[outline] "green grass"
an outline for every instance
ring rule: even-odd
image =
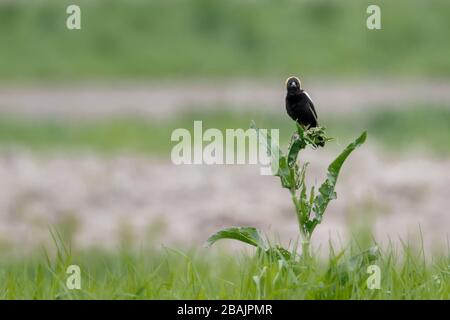
[[[134,152],[167,157],[175,143],[170,141],[171,132],[177,128],[186,128],[193,132],[193,120],[203,120],[204,130],[208,128],[218,128],[222,130],[229,128],[248,128],[251,120],[255,120],[261,128],[280,128],[281,144],[285,145],[295,127],[292,121],[283,113],[275,115],[252,112],[240,114],[225,112],[191,112],[172,119],[158,120],[131,118],[121,118],[92,121],[78,122],[35,119],[29,120],[22,118],[4,117],[0,118],[0,147],[19,146],[42,152],[57,150],[69,151],[88,150],[110,154],[121,152]],[[418,148],[438,155],[450,155],[450,110],[446,108],[431,108],[418,107],[414,108],[392,109],[380,107],[377,111],[336,116],[324,116],[321,123],[327,127],[329,135],[336,138],[339,144],[344,145],[363,130],[369,130],[369,144],[375,143],[392,152],[407,152]]]
[[[49,258],[44,255],[36,257],[7,260],[0,263],[0,299],[220,299],[450,299],[450,255],[440,254],[426,261],[421,251],[415,251],[406,245],[397,252],[392,247],[382,252],[378,259],[369,263],[363,262],[355,264],[350,258],[352,249],[342,253],[331,254],[328,259],[311,258],[307,261],[285,261],[265,255],[240,251],[233,253],[218,252],[216,248],[184,252],[173,249],[158,251],[134,252],[126,250],[118,250],[115,254],[98,251],[70,252],[60,251],[56,258]],[[66,286],[67,277],[66,268],[73,263],[81,268],[81,290],[68,290]],[[379,290],[371,290],[367,288],[367,266],[376,264],[381,269],[381,281]]]
[[[304,1],[280,0],[249,1],[229,0],[218,1],[200,0],[148,1],[142,0],[76,1],[82,8],[82,31],[70,31],[65,28],[66,7],[74,1],[46,0],[35,1],[17,0],[0,2],[0,80],[4,82],[19,81],[45,81],[96,79],[140,79],[168,77],[285,77],[289,74],[299,74],[305,77],[322,75],[337,76],[370,76],[379,75],[429,77],[448,77],[450,73],[450,45],[447,32],[450,28],[449,10],[450,4],[447,0],[423,0],[375,1],[381,6],[382,30],[372,32],[366,28],[367,6],[375,3],[369,0],[333,1]]]

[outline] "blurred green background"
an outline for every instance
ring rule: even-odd
[[[17,81],[35,81],[102,79],[112,80],[187,77],[221,78],[226,77],[257,77],[284,78],[288,74],[300,71],[303,76],[359,76],[444,77],[450,76],[449,3],[445,0],[422,1],[416,0],[382,1],[303,1],[281,0],[241,1],[179,0],[161,1],[127,0],[33,1],[1,1],[0,10],[0,80],[4,82]],[[65,26],[67,4],[79,4],[82,9],[82,30],[78,32],[68,31]],[[382,31],[374,32],[366,28],[366,8],[370,3],[382,6]]]

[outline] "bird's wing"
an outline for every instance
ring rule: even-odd
[[[304,93],[308,101],[309,105],[316,120],[317,123],[318,118],[314,105],[314,104],[311,98],[307,92],[305,90]]]

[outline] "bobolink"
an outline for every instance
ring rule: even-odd
[[[307,92],[302,89],[300,79],[296,77],[289,77],[286,81],[286,87],[287,91],[286,100],[286,109],[288,114],[293,120],[297,122],[304,127],[307,128],[317,127],[318,123],[318,119],[316,111],[313,103]]]
[[[312,100],[306,91],[301,88],[301,82],[299,78],[292,76],[287,79],[286,82],[287,95],[286,96],[286,109],[289,116],[295,121],[300,124],[303,128],[307,129],[319,126],[318,125],[318,119],[316,111]],[[324,143],[323,139],[320,139],[318,145],[323,147]]]

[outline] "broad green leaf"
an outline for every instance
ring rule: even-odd
[[[340,170],[343,164],[347,158],[350,154],[352,152],[358,147],[364,143],[367,137],[367,133],[365,130],[355,141],[348,145],[340,155],[329,165],[328,169],[329,177],[334,178],[334,180],[336,180],[338,176]]]
[[[219,240],[224,239],[232,239],[240,241],[258,247],[265,249],[267,247],[263,239],[260,234],[259,230],[253,227],[231,227],[220,230],[208,238],[206,242],[207,247],[212,245]]]
[[[311,233],[317,224],[321,222],[323,214],[326,208],[330,201],[336,198],[335,187],[340,170],[343,164],[352,151],[353,151],[365,142],[367,136],[367,132],[363,132],[355,141],[348,145],[340,155],[329,165],[328,170],[327,178],[325,182],[321,185],[319,189],[319,193],[314,200],[313,210],[315,213],[315,217],[308,226],[309,232]]]

